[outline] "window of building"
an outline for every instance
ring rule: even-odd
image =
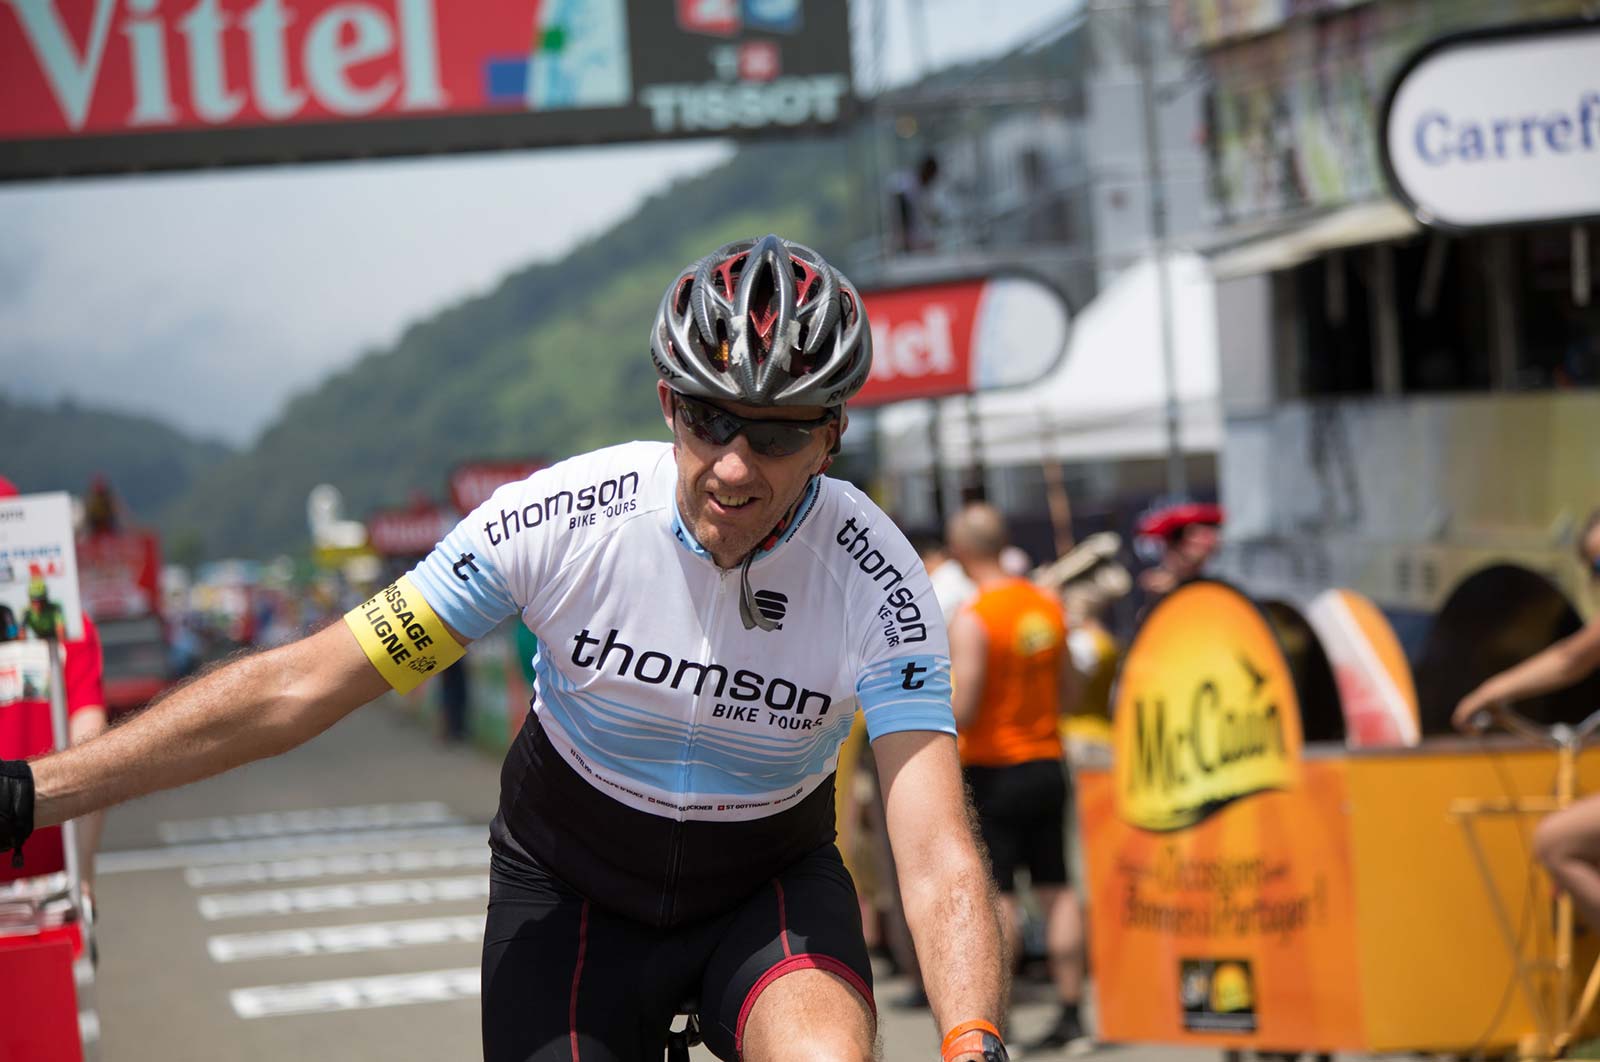
[[[1369,395],[1384,392],[1384,318],[1391,319],[1398,339],[1398,366],[1390,362],[1389,378],[1402,394],[1440,394],[1497,390],[1538,390],[1600,387],[1600,291],[1590,264],[1600,251],[1600,223],[1581,226],[1562,224],[1454,236],[1434,233],[1380,247],[1355,247],[1325,254],[1282,275],[1283,333],[1290,342],[1291,392],[1308,397]]]

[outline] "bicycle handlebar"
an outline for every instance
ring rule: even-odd
[[[1469,725],[1480,733],[1496,723],[1509,732],[1516,733],[1533,741],[1558,747],[1582,747],[1600,728],[1600,708],[1575,726],[1562,723],[1544,726],[1517,712],[1510,701],[1500,701],[1493,708],[1480,711],[1470,718]]]

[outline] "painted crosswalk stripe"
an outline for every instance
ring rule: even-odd
[[[480,972],[477,966],[409,974],[254,987],[235,990],[230,993],[231,1006],[239,1017],[249,1019],[283,1015],[352,1010],[473,999],[480,993]]]
[[[439,849],[414,849],[391,852],[348,853],[202,867],[191,867],[185,870],[185,880],[192,888],[212,888],[237,885],[295,882],[327,877],[418,872],[487,866],[491,855],[487,846],[481,843],[471,847]]]
[[[219,963],[233,963],[260,959],[355,953],[460,942],[481,944],[485,927],[485,915],[466,916],[393,921],[214,936],[208,939],[207,947],[212,959]]]
[[[101,852],[96,859],[96,874],[138,872],[235,863],[281,857],[356,851],[385,851],[420,845],[449,845],[486,844],[489,830],[485,824],[406,829],[341,831],[319,834],[265,838],[254,840],[185,845],[164,848]]]
[[[442,802],[430,801],[402,804],[380,804],[251,814],[162,823],[157,831],[165,844],[181,844],[205,841],[228,841],[349,830],[397,828],[460,823],[461,819]]]
[[[199,897],[198,904],[201,915],[209,921],[241,917],[315,913],[368,907],[469,901],[487,898],[490,889],[487,874],[443,878],[387,880],[228,894],[210,894]]]

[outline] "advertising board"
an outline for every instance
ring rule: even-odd
[[[1424,224],[1452,230],[1600,217],[1600,22],[1564,21],[1472,32],[1435,40],[1413,56],[1396,77],[1384,109],[1381,155],[1392,188]]]
[[[0,605],[24,635],[27,627],[42,636],[60,636],[75,640],[83,636],[82,615],[70,499],[64,491],[0,498]]]
[[[1117,681],[1112,770],[1079,775],[1092,908],[1091,966],[1106,989],[1099,997],[1101,1034],[1108,1039],[1257,1044],[1333,1050],[1358,1046],[1362,1025],[1354,925],[1354,889],[1340,772],[1302,758],[1299,700],[1290,665],[1265,615],[1249,598],[1225,584],[1199,581],[1180,588],[1161,601],[1142,625]]]
[[[934,398],[1035,383],[1049,373],[1065,352],[1070,316],[1064,297],[1051,285],[1029,274],[1005,273],[993,276],[949,280],[862,292],[873,340],[873,363],[870,377],[851,405],[866,407],[902,400]]]
[[[0,0],[0,178],[740,134],[826,127],[845,118],[852,101],[848,5],[842,0],[488,0],[463,5],[430,0]]]
[[[452,502],[457,513],[464,516],[489,499],[495,490],[505,484],[520,481],[547,466],[547,462],[536,460],[502,460],[471,462],[456,466],[449,475],[449,490]]]

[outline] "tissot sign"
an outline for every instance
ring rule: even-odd
[[[979,390],[1035,383],[1055,365],[1065,348],[1068,325],[1068,308],[1059,291],[1024,273],[862,292],[873,339],[873,365],[868,381],[851,404],[868,407],[900,400],[957,395]]]
[[[732,134],[828,125],[842,118],[850,99],[848,14],[846,0],[389,0],[0,0],[0,177]]]
[[[1403,69],[1390,93],[1384,120],[1384,163],[1394,190],[1426,224],[1455,229],[1600,217],[1600,22],[1567,22],[1539,24],[1445,38],[1422,49]]]

